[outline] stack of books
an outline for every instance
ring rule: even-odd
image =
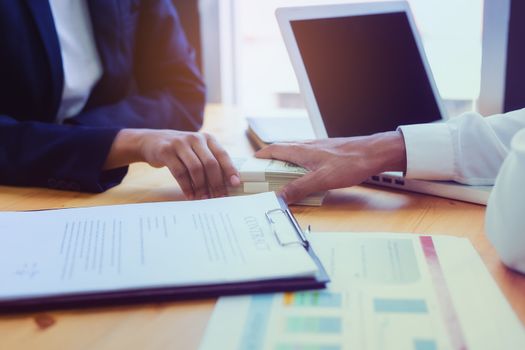
[[[232,158],[234,164],[240,173],[241,185],[237,187],[228,187],[229,195],[242,195],[273,191],[277,192],[290,182],[299,178],[308,173],[307,169],[290,163],[277,160],[259,159],[251,157],[252,158]],[[302,200],[293,204],[311,206],[321,206],[327,192],[323,192],[314,193]]]

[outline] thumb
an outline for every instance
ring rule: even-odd
[[[300,178],[289,183],[280,190],[279,195],[289,204],[295,203],[303,199],[307,196],[312,193],[317,192],[322,190],[321,185],[319,174],[318,175],[316,170],[308,173]]]

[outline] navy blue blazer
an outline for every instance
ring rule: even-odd
[[[84,109],[64,125],[55,124],[55,119],[61,100],[64,78],[59,44],[48,0],[2,0],[0,4],[0,185],[35,186],[95,192],[101,192],[121,182],[128,167],[109,171],[101,171],[115,136],[121,128],[159,128],[196,131],[201,127],[205,100],[204,86],[194,58],[194,53],[185,36],[175,9],[170,0],[88,0],[95,40],[103,68],[103,76],[94,88]]]

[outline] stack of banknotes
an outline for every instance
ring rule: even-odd
[[[251,194],[272,191],[277,192],[290,182],[303,176],[309,172],[305,168],[286,162],[276,160],[260,159],[251,157],[247,158],[232,158],[233,161],[240,174],[241,181],[241,185],[237,187],[229,187],[229,195],[238,195]],[[327,192],[317,192],[294,204],[312,206],[321,206]]]

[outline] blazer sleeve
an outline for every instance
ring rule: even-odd
[[[127,171],[127,167],[106,171],[101,170],[106,158],[115,137],[119,130],[118,128],[97,128],[93,127],[60,125],[38,122],[21,122],[4,115],[0,115],[0,140],[2,140],[0,147],[0,183],[5,185],[46,187],[59,189],[92,192],[101,192],[120,183]]]
[[[205,87],[195,60],[195,52],[188,42],[176,11],[170,0],[149,0],[140,2],[139,12],[134,40],[135,44],[133,69],[134,79],[137,85],[137,92],[113,104],[101,106],[87,110],[68,120],[68,123],[84,125],[129,128],[146,128],[197,131],[202,126],[205,101]]]

